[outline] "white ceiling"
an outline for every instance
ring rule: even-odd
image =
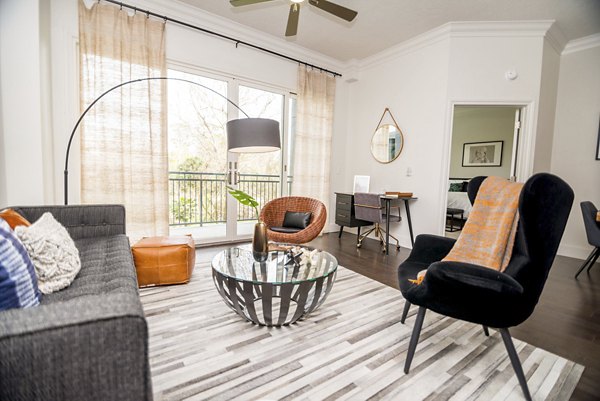
[[[526,20],[555,20],[568,41],[600,32],[600,0],[331,0],[341,5],[359,11],[354,22],[348,23],[304,2],[301,6],[300,19],[297,36],[286,40],[342,61],[367,57],[451,21],[503,21]],[[235,8],[226,0],[181,0],[198,8],[283,39],[288,16],[290,0],[275,0],[264,3]]]

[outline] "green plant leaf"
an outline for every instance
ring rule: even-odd
[[[246,206],[252,207],[256,210],[257,216],[260,214],[258,208],[259,203],[251,196],[243,191],[235,189],[229,186],[226,187],[228,191],[237,201]]]

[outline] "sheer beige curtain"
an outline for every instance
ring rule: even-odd
[[[304,196],[317,199],[324,203],[329,212],[331,143],[333,127],[333,115],[335,91],[335,78],[329,74],[310,69],[305,66],[300,65],[298,73],[297,117],[294,150],[294,165],[293,172],[292,193],[297,196]]]
[[[81,130],[81,199],[83,203],[120,203],[126,206],[128,236],[134,240],[143,236],[168,234],[168,180],[166,98],[165,81],[148,81],[127,85],[105,96],[90,112],[84,120]],[[81,0],[79,6],[80,72],[81,111],[88,106],[94,99],[108,89],[123,82],[138,78],[166,75],[165,40],[165,24],[140,13],[130,15],[116,6],[96,3],[89,10]]]

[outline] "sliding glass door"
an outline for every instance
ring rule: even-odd
[[[228,120],[238,118],[238,110],[222,97],[206,89],[186,82],[168,81],[169,114],[168,119],[169,149],[169,184],[170,230],[172,234],[191,234],[202,243],[227,241],[250,237],[257,217],[253,209],[239,204],[227,194],[227,186],[237,187],[253,196],[263,205],[270,200],[289,193],[291,185],[289,170],[294,123],[294,100],[288,93],[241,83],[237,80],[204,76],[194,72],[171,69],[168,76],[197,82],[208,87],[236,103],[251,117],[271,118],[279,122],[282,138],[282,149],[276,152],[252,154],[239,154],[227,152],[225,125]]]

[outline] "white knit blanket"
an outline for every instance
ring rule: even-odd
[[[47,212],[29,227],[17,226],[14,231],[25,247],[34,265],[38,281],[38,286],[41,292],[45,294],[54,292],[69,286],[81,268],[80,256],[74,242],[63,225],[54,219],[51,213]]]

